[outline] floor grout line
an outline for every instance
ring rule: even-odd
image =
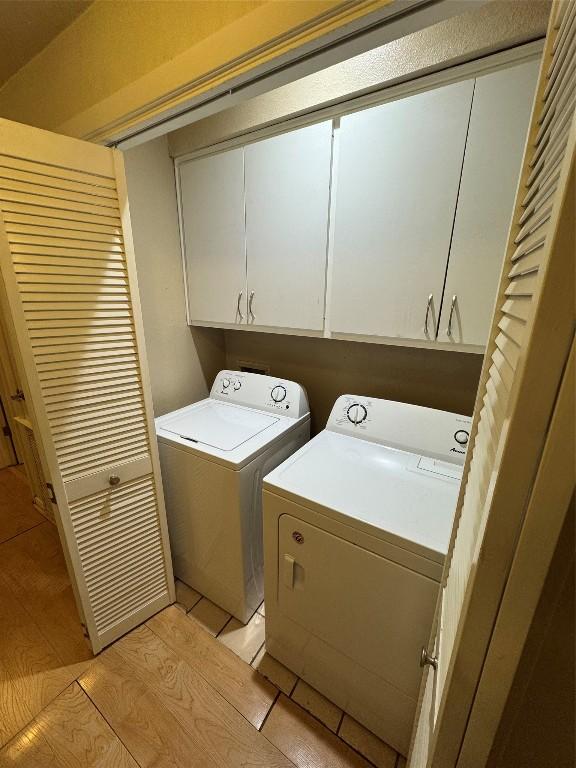
[[[219,631],[215,636],[216,639],[218,639],[226,627],[232,622],[233,616],[231,615],[230,617]]]
[[[255,668],[251,666],[259,654],[263,647],[265,647],[265,641],[263,641],[256,652],[253,656],[250,662],[250,665],[254,670]]]
[[[298,682],[302,679],[298,676],[297,675],[295,680],[288,696],[288,698],[292,699],[292,696],[298,683]]]
[[[277,702],[281,694],[281,692],[278,688],[274,699],[260,726],[257,730],[262,733],[264,726],[268,719],[268,718]]]

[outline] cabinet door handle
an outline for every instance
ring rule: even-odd
[[[453,295],[451,303],[447,329],[447,334],[450,338],[452,335],[452,321],[455,308],[457,300],[457,296]]]
[[[256,320],[253,310],[253,302],[255,294],[255,292],[251,290],[249,297],[248,311],[252,321]]]
[[[428,334],[428,323],[429,315],[433,299],[433,294],[430,294],[427,301],[424,328],[424,332],[427,337]]]
[[[244,317],[241,311],[241,302],[243,294],[243,291],[240,291],[238,295],[237,302],[237,313],[239,316],[241,323],[244,319]]]

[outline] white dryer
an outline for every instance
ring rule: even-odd
[[[305,391],[297,383],[262,375],[222,370],[216,378],[208,398],[155,419],[175,575],[243,622],[247,621],[263,599],[263,577],[261,483],[264,476],[308,441],[310,429],[309,410]]]
[[[337,399],[325,429],[263,480],[265,570],[266,648],[269,653],[403,754],[407,753],[421,676],[419,661],[422,648],[427,644],[456,505],[471,421],[468,417],[407,404],[347,395]]]

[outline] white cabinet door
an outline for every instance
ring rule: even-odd
[[[443,342],[473,345],[486,345],[512,212],[540,62],[533,61],[477,78],[453,237],[438,339]]]
[[[431,340],[435,338],[460,178],[473,90],[473,81],[465,81],[392,102],[342,118],[339,137],[333,254],[333,276],[330,316],[331,331],[338,333]]]
[[[325,122],[256,143],[245,148],[246,177],[246,227],[248,290],[250,298],[249,321],[252,325],[319,331],[323,329],[324,317],[332,132],[332,122]]]
[[[181,164],[179,168],[180,182],[180,197],[179,201],[185,258],[189,323],[234,324],[246,319],[246,268],[244,222],[244,169],[243,148]]]

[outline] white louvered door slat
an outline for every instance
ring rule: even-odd
[[[174,588],[148,381],[121,155],[115,151],[0,120],[0,259],[27,381],[27,398],[34,413],[34,427],[48,462],[60,513],[60,530],[92,646],[97,651],[174,600]]]
[[[435,676],[437,710],[431,713],[430,694],[423,688],[409,764],[410,768],[473,765],[460,753],[478,681],[521,526],[528,493],[536,473],[544,438],[573,333],[573,308],[570,295],[573,260],[574,165],[576,137],[576,2],[557,3],[553,6],[513,218],[500,281],[500,287],[479,388],[470,443],[449,554],[445,566],[435,625],[442,628],[441,656]],[[436,634],[432,634],[428,651],[434,647]]]

